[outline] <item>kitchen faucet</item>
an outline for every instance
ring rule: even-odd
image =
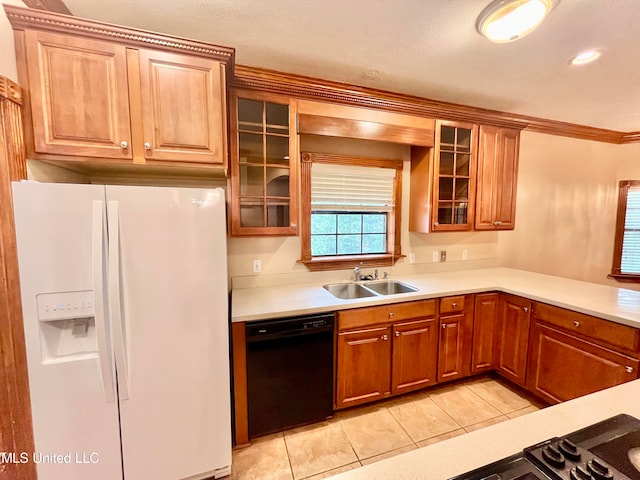
[[[354,268],[354,281],[360,281],[361,279],[361,268],[359,265]]]

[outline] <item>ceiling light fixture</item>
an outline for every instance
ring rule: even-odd
[[[481,12],[476,23],[477,30],[491,41],[497,43],[505,43],[514,41],[532,32],[561,0],[495,0]]]
[[[582,65],[590,63],[594,61],[600,57],[602,53],[600,51],[591,49],[593,50],[588,50],[581,52],[575,56],[570,59],[569,62],[572,65]]]

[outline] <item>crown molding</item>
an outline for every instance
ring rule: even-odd
[[[511,113],[446,102],[349,84],[243,65],[236,65],[231,85],[236,88],[259,90],[292,96],[355,106],[366,107],[431,118],[461,121],[520,129],[535,132],[617,144],[636,142],[640,141],[640,132],[628,134],[623,132]]]
[[[23,91],[21,87],[16,83],[6,77],[0,76],[0,97],[11,101],[19,105],[23,105]]]
[[[14,30],[32,29],[50,31],[65,34],[72,34],[77,36],[117,42],[123,44],[138,47],[144,47],[190,54],[212,58],[229,65],[233,65],[235,54],[235,48],[219,46],[203,42],[136,29],[65,15],[9,5],[3,5],[6,14]]]

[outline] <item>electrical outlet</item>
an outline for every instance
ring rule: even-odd
[[[468,250],[464,249],[463,251],[462,249],[462,260],[467,260],[468,258]]]
[[[416,257],[415,253],[411,252],[410,254],[409,252],[409,262],[410,264],[414,264],[416,261]]]
[[[256,259],[254,260],[253,261],[253,273],[261,273],[262,270],[261,261],[260,259]]]
[[[440,262],[446,262],[446,251],[444,250],[442,251],[440,251]]]
[[[432,261],[434,262],[438,262],[439,260],[439,252],[437,251],[433,251],[432,257]]]

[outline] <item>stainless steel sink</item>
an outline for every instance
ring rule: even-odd
[[[377,293],[383,295],[389,295],[394,294],[414,292],[418,291],[418,289],[412,286],[397,281],[391,280],[383,280],[385,281],[368,282],[364,284],[365,287],[376,292]]]
[[[343,299],[349,299],[369,297],[378,295],[373,291],[364,287],[363,285],[356,283],[339,283],[337,284],[330,284],[324,285],[324,288],[336,297]]]
[[[358,283],[354,282],[331,284],[324,285],[324,288],[337,298],[344,299],[348,299],[363,298],[382,295],[388,295],[402,293],[406,293],[418,291],[418,289],[409,285],[397,281],[389,280],[379,281],[363,283]]]

